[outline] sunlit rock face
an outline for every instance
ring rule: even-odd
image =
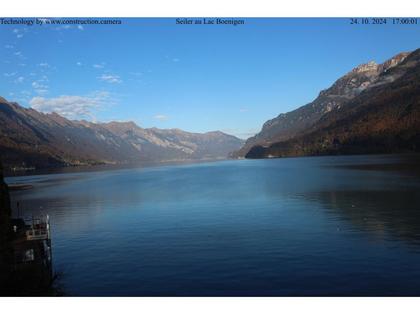
[[[234,157],[242,157],[246,155],[252,147],[257,145],[266,146],[279,141],[284,141],[293,138],[320,120],[322,116],[341,107],[345,103],[357,96],[361,93],[368,90],[373,87],[383,84],[393,82],[403,74],[401,72],[391,74],[389,70],[402,63],[410,53],[404,51],[381,64],[371,61],[356,67],[339,79],[329,88],[321,91],[318,96],[314,101],[295,110],[290,112],[281,114],[275,118],[268,121],[264,124],[261,131],[256,135],[248,139],[243,147],[238,151],[234,153]]]
[[[340,79],[329,89],[321,93],[319,97],[312,103],[290,113],[280,116],[273,121],[279,126],[273,129],[273,123],[256,137],[257,142],[259,135],[264,141],[250,147],[245,156],[249,158],[343,154],[398,153],[420,152],[420,49],[408,54],[400,54],[379,66],[372,62],[356,68]],[[307,112],[307,118],[298,124],[291,119],[295,116],[302,117]],[[290,128],[284,128],[288,121]],[[320,114],[317,108],[322,110]]]

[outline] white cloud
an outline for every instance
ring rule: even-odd
[[[49,87],[46,83],[47,81],[48,83],[48,78],[44,75],[39,79],[35,81],[33,81],[31,85],[35,92],[36,93],[39,95],[44,95],[48,93]]]
[[[40,67],[49,68],[50,66],[48,63],[44,62],[43,62],[39,64]]]
[[[32,87],[35,89],[47,89],[48,87],[47,85],[43,84],[43,81],[41,80],[36,81],[32,82]]]
[[[158,114],[153,117],[153,118],[160,121],[165,121],[169,119],[169,117],[165,115],[161,114]]]
[[[15,83],[23,83],[23,82],[25,78],[23,76],[19,76],[21,77],[16,78]]]
[[[83,29],[85,28],[81,25],[62,25],[55,28],[55,30],[59,31],[64,30],[77,29],[81,31],[85,30]]]
[[[16,56],[22,60],[26,59],[22,52],[20,51],[15,51],[14,54]]]
[[[23,37],[24,35],[23,33],[27,32],[28,30],[27,28],[19,29],[16,28],[11,31],[15,34],[16,34],[16,36],[18,39]]]
[[[8,45],[8,44],[4,46],[6,49],[12,49],[15,47],[12,45]]]
[[[34,91],[39,95],[43,95],[48,94],[49,90],[48,92],[48,89],[35,89]]]
[[[122,81],[118,75],[107,74],[103,74],[99,77],[98,78],[99,80],[110,83],[121,83]]]
[[[9,73],[4,73],[4,76],[7,77],[11,77],[16,75],[18,73],[16,72],[13,72]]]
[[[80,62],[76,62],[77,67],[78,66],[82,66],[82,63]]]
[[[55,98],[33,97],[29,102],[30,106],[35,109],[42,112],[47,113],[55,112],[69,119],[82,119],[86,118],[90,119],[94,119],[94,113],[102,107],[109,99],[109,93],[102,91],[100,92],[96,92],[89,96],[63,95]]]
[[[27,96],[31,95],[31,92],[27,90],[23,90],[19,93],[22,95]]]
[[[93,67],[99,69],[103,69],[105,67],[104,64],[94,64]]]

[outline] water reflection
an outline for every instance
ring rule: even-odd
[[[332,191],[312,193],[301,196],[309,200],[321,203],[324,208],[332,215],[336,216],[349,223],[356,229],[371,233],[378,238],[392,238],[407,241],[414,245],[420,246],[420,196],[418,191]]]
[[[385,170],[373,166],[399,163],[399,156],[359,156],[239,161],[234,161],[74,174],[64,174],[19,178],[21,182],[34,182],[34,190],[13,192],[13,201],[19,200],[24,211],[50,214],[53,232],[54,265],[65,270],[64,288],[71,295],[387,295],[420,294],[420,251],[420,217],[418,211],[420,207],[420,178],[392,167]]]
[[[283,162],[281,167],[271,167],[271,176],[261,176],[259,180],[264,188],[264,193],[272,200],[287,199],[303,200],[309,203],[308,208],[320,208],[332,219],[342,220],[348,224],[354,229],[368,233],[374,238],[391,239],[405,241],[414,246],[420,246],[420,175],[415,170],[420,169],[420,160],[419,155],[384,155],[382,156],[362,156],[346,157],[306,158],[299,160],[293,158]]]

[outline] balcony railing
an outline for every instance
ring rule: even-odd
[[[27,227],[26,234],[26,239],[29,240],[46,240],[50,238],[50,230],[49,217],[47,214],[45,217],[36,219],[26,220]]]

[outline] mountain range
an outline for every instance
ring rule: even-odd
[[[281,114],[275,118],[268,121],[264,124],[261,131],[253,137],[249,138],[241,149],[233,153],[232,157],[260,158],[313,155],[374,153],[390,153],[420,151],[420,49],[410,52],[400,53],[380,65],[372,61],[358,66],[340,78],[329,88],[320,92],[315,100],[293,111]]]
[[[47,114],[39,112],[31,108],[25,108],[15,103],[7,101],[0,97],[0,153],[5,169],[49,168],[53,167],[104,164],[115,164],[145,162],[215,159],[226,158],[231,152],[239,149],[243,144],[243,140],[237,138],[218,131],[203,133],[192,133],[176,129],[141,128],[133,122],[120,122],[96,123],[85,121],[69,120],[55,113]]]
[[[132,122],[95,123],[83,120],[69,120],[55,113],[46,114],[0,98],[0,155],[6,170],[34,168],[45,168],[77,165],[115,164],[213,159],[233,158],[262,158],[313,155],[410,152],[420,151],[420,49],[410,52],[403,52],[380,64],[372,61],[358,66],[340,78],[329,88],[321,91],[315,100],[293,111],[281,114],[265,123],[259,133],[245,141],[218,131],[203,133],[192,133],[177,129],[142,128]]]

